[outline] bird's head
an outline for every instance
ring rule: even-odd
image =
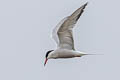
[[[45,58],[44,66],[45,66],[47,62],[50,57],[50,53],[55,50],[50,50],[48,51],[47,52]]]

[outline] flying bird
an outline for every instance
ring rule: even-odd
[[[65,58],[69,58],[80,57],[86,55],[90,55],[92,54],[87,54],[83,52],[77,51],[75,50],[74,45],[73,33],[73,29],[75,26],[75,25],[83,12],[84,12],[85,7],[87,6],[88,2],[86,3],[79,8],[74,12],[70,16],[66,17],[59,22],[58,24],[53,30],[52,36],[55,41],[56,41],[57,45],[57,49],[55,50],[49,50],[46,54],[45,59],[46,57],[44,65],[45,66],[48,60],[48,59],[52,59]]]

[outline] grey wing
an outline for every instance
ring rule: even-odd
[[[66,19],[67,21],[67,17],[63,19],[58,23],[58,25],[53,29],[52,36],[52,37],[55,41],[58,47],[59,43],[59,39],[57,33],[59,29],[64,22]]]
[[[80,17],[83,12],[85,7],[87,4],[87,3],[83,5],[78,9],[70,16],[69,16],[63,20],[61,21],[63,21],[61,25],[60,23],[58,30],[57,31],[58,40],[59,40],[58,44],[58,48],[68,49],[71,50],[75,50],[74,47],[73,33],[72,29],[73,31],[73,28]]]

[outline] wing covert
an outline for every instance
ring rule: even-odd
[[[87,3],[83,5],[79,8],[71,15],[66,18],[63,19],[53,31],[55,33],[54,36],[55,34],[58,40],[56,40],[56,41],[59,49],[60,48],[66,49],[75,50],[74,45],[73,33],[73,29],[78,20],[83,12],[85,7],[87,4]]]

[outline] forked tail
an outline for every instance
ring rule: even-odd
[[[103,54],[82,54],[82,56],[87,55],[105,55]]]

